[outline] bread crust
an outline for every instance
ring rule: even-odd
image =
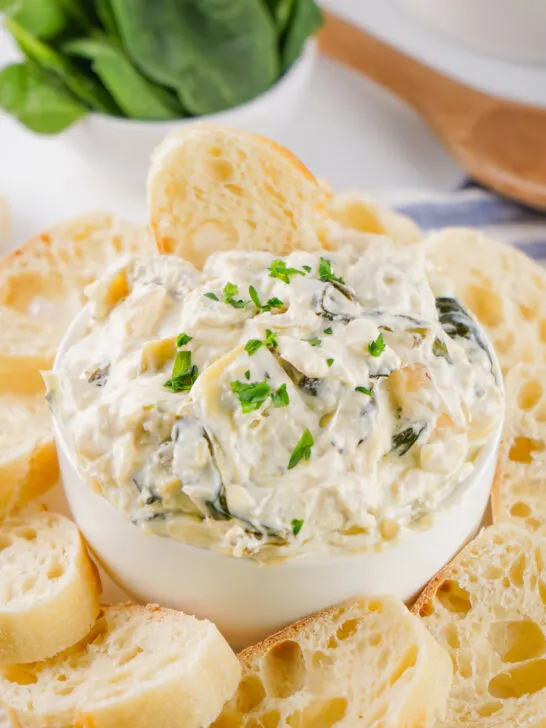
[[[167,137],[154,154],[148,180],[148,193],[150,224],[159,252],[184,257],[201,269],[210,253],[231,249],[268,251],[276,255],[285,255],[297,249],[321,249],[317,232],[318,222],[325,219],[330,193],[292,152],[266,137],[217,125],[195,124],[177,130]]]
[[[379,714],[385,725],[410,727],[431,728],[437,718],[443,715],[451,682],[452,666],[447,654],[400,602],[393,597],[377,597],[354,598],[305,617],[259,643],[242,651],[238,656],[243,666],[243,679],[239,690],[212,728],[267,728],[273,716],[278,716],[277,726],[302,725],[338,725],[342,728],[379,725]],[[398,679],[405,671],[401,665],[410,653],[414,672],[399,684]],[[394,630],[388,643],[390,655],[383,654],[387,642],[381,640],[379,630]],[[357,674],[366,672],[365,685],[360,685],[357,678],[352,690],[353,673]],[[364,714],[372,705],[377,717]],[[385,660],[382,664],[374,662],[381,653]],[[315,686],[323,681],[325,686],[318,693]],[[336,705],[345,707],[337,713],[332,707]],[[298,675],[292,685],[290,675]]]
[[[30,572],[22,572],[20,578],[32,578],[37,584],[22,602],[0,603],[0,663],[31,663],[51,657],[77,642],[89,631],[98,615],[101,585],[98,571],[88,554],[84,543],[75,525],[63,517],[42,511],[20,512],[0,526],[0,535],[4,539],[15,539],[16,547],[15,556],[28,552],[23,560]],[[19,533],[36,533],[35,537],[26,543],[19,537]],[[3,575],[5,579],[15,579],[15,572]],[[54,547],[50,543],[51,539],[55,540]]]

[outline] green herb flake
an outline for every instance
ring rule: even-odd
[[[376,358],[380,356],[384,351],[386,347],[382,333],[380,333],[378,337],[368,345],[368,350],[371,356]]]
[[[248,413],[257,410],[267,400],[271,393],[271,388],[265,379],[263,382],[253,382],[247,383],[239,381],[232,381],[230,385],[233,393],[236,394],[241,404],[243,413]]]
[[[181,333],[177,338],[176,345],[179,349],[180,348],[192,341],[193,337],[190,336],[185,333]]]
[[[278,347],[278,341],[277,336],[274,332],[269,329],[266,330],[265,346],[270,350],[274,349]]]
[[[307,340],[303,340],[311,346],[313,347],[317,347],[321,346],[321,339],[317,337],[313,337],[312,339]]]
[[[307,265],[302,265],[302,269],[306,271],[307,273],[311,273],[312,269],[311,266]]]
[[[345,284],[343,278],[337,277],[334,273],[332,269],[331,262],[326,259],[321,257],[319,265],[319,277],[321,281],[334,281],[341,284]]]
[[[262,341],[258,339],[250,339],[246,344],[244,348],[248,355],[252,356],[264,345]]]
[[[203,294],[203,295],[208,298],[215,301],[219,301],[219,299],[215,292],[207,292]]]
[[[178,351],[175,358],[172,371],[171,378],[165,382],[164,387],[170,389],[176,393],[184,391],[189,391],[198,377],[198,367],[192,363],[192,353],[189,351]]]
[[[284,302],[276,297],[269,298],[266,304],[262,304],[257,291],[254,286],[249,286],[249,295],[252,301],[258,309],[262,312],[267,312],[273,309],[279,309],[284,307]]]
[[[263,311],[268,311],[274,309],[279,309],[283,308],[285,304],[282,300],[276,297],[271,297],[267,302],[262,308]]]
[[[331,367],[333,364],[335,360],[333,358],[329,358],[326,360],[328,367]]]
[[[235,299],[235,296],[238,295],[238,286],[230,282],[227,282],[223,290],[223,301],[227,304],[232,306],[235,308],[244,308],[246,304],[245,300],[239,299]]]
[[[311,449],[314,444],[314,439],[309,429],[306,429],[292,453],[288,465],[288,470],[293,469],[302,460],[309,460],[311,456]]]
[[[252,286],[249,286],[249,295],[252,301],[256,306],[258,309],[262,309],[262,305],[258,294],[254,286],[250,285]]]
[[[326,335],[331,335],[333,334],[333,330],[332,327],[329,327],[325,329],[323,333]]]
[[[270,277],[277,278],[287,284],[290,284],[290,278],[296,275],[305,275],[304,272],[295,268],[288,268],[285,262],[281,260],[274,260],[269,269]]]
[[[372,390],[363,386],[357,386],[356,388],[355,386],[355,391],[366,395],[371,397],[373,394]]]
[[[288,406],[290,402],[289,397],[286,386],[286,384],[282,384],[276,391],[271,394],[273,405],[277,408]]]
[[[250,370],[246,370],[244,374],[245,378],[245,379],[250,380],[251,374]]]
[[[291,523],[292,531],[293,535],[296,536],[299,534],[304,524],[304,520],[302,519],[292,519]]]
[[[433,355],[437,357],[446,359],[449,363],[451,361],[446,343],[439,338],[435,338],[433,343],[432,350]]]

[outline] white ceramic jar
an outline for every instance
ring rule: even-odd
[[[546,2],[542,0],[401,0],[404,4],[431,26],[452,37],[484,53],[498,57],[521,62],[546,63]]]

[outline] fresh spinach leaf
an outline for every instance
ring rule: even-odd
[[[257,0],[153,0],[110,0],[124,45],[133,60],[147,76],[157,82],[175,88],[184,107],[193,114],[206,114],[232,107],[251,99],[271,87],[280,73],[275,25],[265,5]],[[292,40],[290,48],[296,47]]]
[[[37,37],[43,39],[49,39],[59,34],[68,24],[70,20],[62,4],[57,0],[15,0],[10,0],[4,7],[0,6],[0,10],[4,10],[9,17]]]
[[[55,134],[65,129],[85,115],[89,110],[67,91],[49,82],[46,75],[27,63],[19,63],[7,66],[0,71],[0,107],[15,117],[28,128],[36,132],[46,134]]]
[[[275,21],[277,27],[280,34],[283,34],[289,23],[296,0],[265,0],[265,3],[268,7]]]
[[[143,120],[166,120],[180,118],[183,114],[176,97],[163,88],[155,85],[144,77],[132,63],[123,50],[106,37],[76,39],[65,44],[64,48],[68,53],[89,59],[95,72],[120,108],[129,118]]]
[[[95,0],[96,11],[101,24],[109,37],[119,41],[121,37],[114,13],[111,4],[110,0]]]
[[[287,70],[297,59],[301,54],[308,38],[322,26],[324,21],[322,13],[318,5],[312,0],[295,0],[294,7],[289,22],[289,26],[286,32],[286,36],[282,44],[281,53],[281,62],[283,71]]]
[[[119,109],[109,94],[98,81],[76,68],[71,62],[52,47],[37,38],[11,18],[6,18],[5,25],[17,42],[23,53],[31,59],[46,71],[55,75],[64,83],[71,93],[91,108],[107,114],[119,115]]]

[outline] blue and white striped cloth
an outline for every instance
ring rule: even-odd
[[[474,187],[453,193],[433,194],[422,192],[395,195],[389,202],[395,209],[410,216],[426,231],[451,226],[466,226],[480,229],[486,234],[513,244],[535,259],[546,265],[546,215],[530,209],[511,201]]]

